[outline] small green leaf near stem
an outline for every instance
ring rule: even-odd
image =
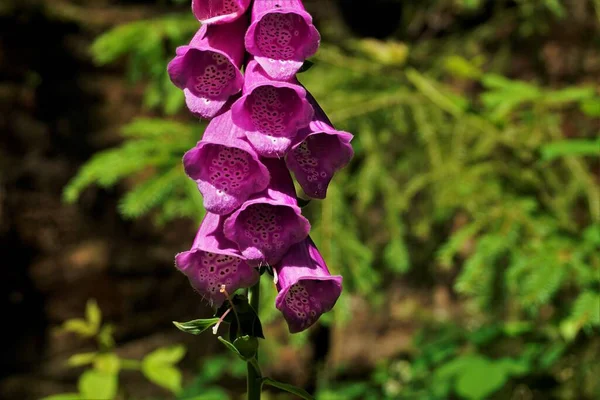
[[[264,378],[261,380],[261,384],[267,384],[293,394],[305,400],[315,400],[314,397],[307,392],[303,389],[297,387],[290,384],[279,382],[270,378]]]
[[[173,321],[173,324],[181,331],[195,335],[199,335],[200,334],[211,327],[219,322],[220,318],[210,318],[208,319],[199,319],[181,323],[179,322]]]

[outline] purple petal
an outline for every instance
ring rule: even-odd
[[[294,76],[301,67],[305,59],[315,54],[319,46],[320,36],[312,22],[312,18],[305,10],[301,0],[260,0],[253,3],[251,24],[246,34],[245,41],[246,48],[250,54],[254,55],[256,60],[265,70],[268,75],[275,79],[288,79]]]
[[[276,298],[276,307],[282,312],[291,333],[295,333],[305,330],[317,321],[322,314],[331,310],[340,296],[342,289],[342,276],[331,276],[321,255],[309,236],[307,239],[291,247],[280,263],[273,267],[277,275],[277,288],[279,292]]]
[[[228,217],[224,225],[224,233],[226,237],[236,243],[243,255],[251,265],[274,265],[286,253],[290,246],[306,238],[310,230],[310,222],[302,216],[296,200],[293,182],[283,160],[267,159],[265,163],[269,169],[271,176],[271,180],[266,190],[250,198],[237,210]]]
[[[167,69],[172,82],[178,87],[184,90],[187,107],[195,114],[203,118],[211,118],[219,112],[230,96],[239,92],[243,85],[243,77],[240,69],[244,56],[243,35],[247,24],[245,18],[240,19],[228,25],[204,25],[193,38],[189,45],[179,47],[176,52],[176,56],[169,64]]]
[[[244,132],[235,126],[231,119],[231,111],[229,110],[214,118],[207,127],[202,140],[192,149],[185,154],[183,160],[185,170],[188,176],[195,180],[204,198],[204,207],[210,212],[221,215],[230,213],[241,205],[253,194],[264,190],[270,181],[269,172],[252,147],[243,137]]]
[[[246,288],[252,286],[258,281],[259,275],[256,268],[249,266],[236,249],[234,244],[227,240],[222,234],[223,224],[223,218],[215,214],[207,213],[194,240],[191,250],[177,254],[175,260],[177,268],[187,276],[192,286],[213,305],[220,306],[226,298],[224,294],[220,292],[221,285],[225,285],[227,292],[230,294],[241,288]]]
[[[203,24],[221,24],[231,22],[237,19],[244,14],[249,5],[250,0],[192,0],[192,10],[196,18]]]
[[[287,154],[286,159],[287,166],[292,172],[305,193],[312,198],[322,199],[326,197],[328,186],[336,171],[348,164],[354,154],[350,142],[353,138],[352,134],[334,129],[323,111],[310,94],[309,99],[313,105],[315,114],[308,128],[304,129],[297,137],[291,149]]]
[[[267,76],[264,71],[256,61],[251,61],[246,69],[243,96],[235,102],[232,107],[234,123],[243,129],[247,131],[246,136],[260,155],[267,157],[281,157],[285,155],[298,131],[308,125],[313,115],[313,110],[306,98],[306,91],[295,79],[287,81],[274,81]]]

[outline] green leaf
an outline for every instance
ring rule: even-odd
[[[94,352],[89,352],[91,353],[83,353],[75,354],[72,356],[67,360],[67,364],[72,367],[77,367],[89,364],[91,364],[94,360],[98,353]]]
[[[448,90],[446,90],[436,83],[422,75],[413,69],[409,69],[406,73],[408,80],[416,87],[418,91],[426,97],[433,103],[442,109],[453,115],[460,115],[468,108],[469,104],[465,98],[452,93]]]
[[[110,324],[105,324],[100,330],[97,336],[97,339],[100,346],[106,349],[111,349],[115,346],[115,342],[113,336],[114,326]]]
[[[563,338],[567,341],[571,341],[575,339],[581,328],[580,322],[568,319],[562,321],[559,326],[559,330]]]
[[[515,337],[532,331],[534,327],[531,322],[523,321],[509,321],[504,324],[503,329],[504,333],[508,336]]]
[[[239,294],[235,294],[231,300],[231,302],[235,308],[237,315],[232,312],[230,312],[225,316],[224,321],[230,324],[230,340],[235,340],[238,332],[238,318],[240,323],[239,330],[240,336],[244,336],[246,335],[260,338],[264,338],[261,322],[256,312],[250,305],[246,296]],[[222,317],[231,306],[230,302],[225,302],[216,312],[215,317]]]
[[[504,370],[507,375],[514,376],[521,376],[528,373],[531,368],[529,363],[526,358],[515,359],[506,357],[493,361],[494,365]]]
[[[501,335],[501,330],[498,326],[492,325],[486,325],[476,330],[468,335],[468,341],[478,346],[483,346],[494,341],[497,337]]]
[[[94,361],[94,368],[99,371],[104,372],[108,374],[118,374],[121,367],[121,361],[119,357],[114,353],[105,353],[97,356]]]
[[[179,322],[173,321],[173,324],[181,331],[195,335],[198,335],[202,333],[219,322],[220,318],[212,318],[208,319],[198,319],[186,322]]]
[[[82,399],[112,400],[116,396],[118,388],[118,379],[117,375],[109,374],[95,370],[88,370],[81,375],[78,382],[78,388]]]
[[[119,211],[125,217],[131,219],[137,218],[147,213],[153,208],[165,202],[174,193],[177,188],[182,186],[182,182],[186,177],[181,166],[178,164],[170,170],[164,173],[157,174],[151,178],[139,184],[124,196],[119,203]]]
[[[81,319],[70,319],[63,323],[62,329],[69,332],[72,332],[84,337],[91,337],[96,334],[96,330],[91,326],[85,320]]]
[[[444,58],[444,68],[451,74],[458,77],[462,78],[473,79],[477,79],[481,76],[482,72],[478,65],[460,56],[456,55],[452,55]]]
[[[45,397],[39,400],[86,400],[81,397],[79,393],[66,393],[62,394],[58,394]]]
[[[551,345],[549,349],[543,353],[540,359],[540,365],[544,368],[549,368],[555,364],[560,358],[564,353],[567,348],[567,344],[560,342],[562,343],[556,343]]]
[[[182,345],[174,345],[172,346],[159,348],[145,356],[143,362],[152,363],[167,364],[171,365],[176,363],[182,360],[186,353],[186,348]]]
[[[256,355],[258,348],[258,338],[246,335],[238,338],[233,342],[233,344],[243,358],[246,361],[252,358]]]
[[[97,332],[100,327],[102,316],[101,311],[95,299],[88,299],[86,306],[86,318],[89,325],[91,327]]]
[[[167,389],[174,393],[180,392],[182,388],[182,375],[180,370],[173,365],[181,360],[185,355],[186,351],[184,346],[180,345],[176,345],[170,347],[160,348],[147,355],[142,361],[141,370],[145,377],[152,382],[157,385]]]
[[[139,370],[141,367],[141,363],[139,360],[131,359],[120,359],[120,366],[122,369],[131,370]]]
[[[592,99],[588,99],[581,101],[580,106],[581,111],[586,115],[590,117],[600,117],[600,98],[597,97]]]
[[[546,160],[550,160],[564,156],[591,156],[600,157],[600,140],[570,139],[566,140],[557,141],[544,145],[541,149],[542,157]]]
[[[572,312],[569,319],[577,323],[580,327],[587,326],[600,326],[600,293],[588,290],[581,292],[575,301],[572,308]]]
[[[127,139],[151,139],[161,141],[165,141],[176,146],[186,146],[189,144],[193,144],[202,131],[207,126],[203,122],[192,124],[188,124],[167,119],[161,118],[137,118],[125,125],[121,129],[121,135]],[[177,143],[181,141],[186,143]]]
[[[147,379],[153,383],[170,391],[176,394],[182,390],[182,375],[180,370],[174,366],[159,364],[142,364],[142,372]]]
[[[268,273],[272,278],[274,275],[273,269],[271,266],[267,265],[264,265],[259,268],[259,273],[261,276],[265,273]]]
[[[397,237],[390,240],[384,251],[384,258],[387,264],[392,271],[399,274],[403,274],[409,271],[410,267],[410,261],[408,251],[404,242],[401,238]]]
[[[116,148],[103,151],[97,153],[79,169],[77,174],[65,187],[63,193],[63,198],[66,202],[71,203],[75,202],[79,197],[80,193],[87,187],[93,183],[105,188],[113,186],[120,180],[130,176],[150,166],[161,164],[169,161],[169,156],[161,153],[164,151],[156,140],[135,140],[133,141],[127,141],[123,146]]]
[[[558,18],[564,18],[567,14],[567,12],[560,0],[545,0],[544,5]]]
[[[231,351],[243,360],[245,360],[245,359],[236,347],[230,342],[223,338],[224,337],[219,336],[218,339],[221,342]]]
[[[123,55],[133,55],[144,56],[146,63],[162,65],[160,58],[164,39],[169,38],[178,44],[183,42],[185,36],[197,30],[197,22],[190,13],[184,13],[179,15],[175,14],[149,20],[141,20],[119,25],[111,29],[97,38],[92,45],[91,50],[94,60],[97,64],[101,65],[113,62]],[[140,42],[138,37],[144,37],[148,39]]]
[[[434,372],[434,378],[444,381],[449,380],[458,375],[465,367],[469,363],[471,356],[463,356],[455,358],[444,364],[438,368]]]
[[[383,41],[371,38],[365,38],[352,42],[352,47],[372,60],[379,64],[398,67],[404,65],[409,55],[409,47],[404,43],[397,41]]]
[[[594,98],[595,94],[594,88],[590,87],[570,87],[560,90],[550,91],[545,94],[544,98],[544,102],[548,104],[559,104],[575,102],[588,100]]]
[[[465,363],[456,380],[455,385],[455,389],[457,394],[466,399],[475,400],[483,399],[500,389],[505,383],[508,377],[505,370],[500,366],[482,357],[476,356],[469,358],[468,362]]]
[[[472,10],[477,9],[481,6],[482,0],[463,0],[461,5],[467,9],[471,9]]]
[[[545,93],[538,87],[527,82],[509,79],[500,75],[492,74],[485,74],[481,80],[482,83],[487,90],[480,96],[481,100],[485,107],[489,109],[491,119],[496,122],[505,122],[512,111],[520,105],[527,102],[537,101],[544,98]]]
[[[225,355],[217,356],[211,357],[205,360],[202,364],[201,371],[202,369],[202,378],[210,382],[216,381],[224,375],[228,370],[231,363],[231,358]]]
[[[314,400],[314,397],[307,392],[303,389],[290,384],[282,383],[270,378],[262,378],[262,384],[266,384],[280,389],[306,400]]]

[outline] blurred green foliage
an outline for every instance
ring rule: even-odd
[[[368,382],[319,381],[318,399],[379,399],[510,398],[520,391],[536,390],[542,377],[552,380],[544,396],[567,399],[600,397],[599,367],[592,362],[600,353],[597,335],[600,322],[600,189],[597,175],[600,152],[597,118],[600,114],[599,88],[577,81],[549,85],[541,73],[534,79],[508,78],[515,49],[509,43],[534,37],[538,41],[570,17],[569,2],[558,0],[520,0],[509,6],[507,1],[494,2],[493,16],[478,26],[408,41],[355,39],[330,27],[323,30],[325,39],[314,61],[316,65],[299,78],[320,102],[338,128],[353,132],[356,155],[352,164],[335,177],[325,201],[313,201],[304,209],[313,224],[313,236],[333,272],[344,274],[346,292],[333,313],[324,317],[324,323],[349,319],[348,293],[368,298],[373,304],[385,303],[389,282],[420,280],[420,286],[450,283],[461,304],[457,320],[424,320],[410,357],[382,361]],[[119,209],[126,218],[136,218],[149,213],[161,224],[182,216],[200,219],[204,212],[195,186],[183,173],[180,156],[200,139],[203,126],[190,118],[180,123],[168,118],[141,118],[123,127],[123,145],[97,153],[65,189],[65,200],[76,201],[82,190],[94,183],[107,188],[133,176],[135,185],[127,188]],[[182,94],[169,83],[164,69],[176,46],[191,37],[197,26],[188,13],[119,26],[99,37],[91,49],[98,64],[106,64],[126,56],[130,79],[148,82],[144,104],[170,115],[183,110]],[[403,19],[416,31],[426,26],[428,16],[445,11],[459,19],[481,11],[486,2],[478,0],[406,2]],[[271,305],[274,293],[269,282],[265,282],[262,320],[266,323],[278,317]],[[300,347],[308,338],[301,334],[292,340]],[[600,17],[598,3],[585,6]],[[512,30],[510,36],[499,35],[500,28]]]
[[[89,366],[80,376],[78,380],[78,393],[66,393],[49,396],[42,400],[110,400],[123,397],[119,389],[119,374],[126,370],[140,371],[151,382],[175,394],[182,392],[182,373],[176,365],[185,356],[186,350],[184,346],[180,345],[159,348],[148,354],[142,360],[128,359],[119,356],[115,350],[115,342],[113,338],[114,327],[109,324],[102,324],[102,313],[95,300],[89,299],[86,306],[85,319],[72,319],[65,321],[61,329],[66,333],[73,333],[85,339],[96,339],[98,350],[94,352],[80,353],[72,355],[67,362],[68,366],[75,368]]]

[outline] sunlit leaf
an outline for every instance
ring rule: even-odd
[[[119,357],[114,353],[103,353],[105,354],[100,354],[95,358],[94,363],[94,368],[99,371],[109,374],[117,375],[121,367],[121,361]]]
[[[64,322],[62,329],[69,332],[72,332],[84,337],[93,337],[96,333],[96,329],[88,324],[88,322],[82,319],[71,319]]]
[[[221,318],[211,318],[209,319],[201,319],[193,320],[185,322],[179,322],[173,321],[173,324],[181,331],[195,335],[198,335],[205,331],[219,322]]]
[[[75,354],[68,359],[67,364],[72,367],[77,367],[89,364],[91,364],[94,360],[98,353],[94,352],[90,352],[92,353],[83,353]]]
[[[167,389],[174,393],[180,392],[182,387],[182,375],[180,370],[174,365],[184,357],[186,352],[185,347],[181,345],[167,347],[158,349],[145,356],[141,364],[141,370],[145,377],[152,382],[157,385]]]
[[[116,396],[118,388],[118,375],[101,372],[96,370],[88,370],[81,375],[78,382],[78,388],[82,399],[112,400]]]
[[[543,146],[541,150],[543,158],[549,160],[564,156],[587,156],[600,157],[600,140],[570,139],[568,140],[562,140],[549,143]]]
[[[86,318],[89,325],[96,333],[100,327],[102,316],[101,311],[95,299],[88,299],[86,306]]]

